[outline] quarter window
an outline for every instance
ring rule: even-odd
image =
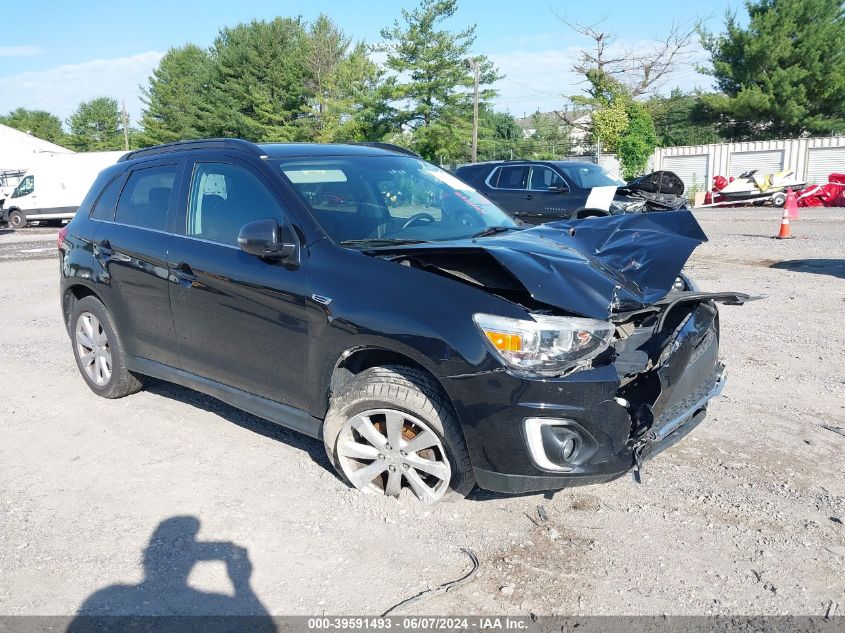
[[[115,210],[122,186],[123,182],[122,174],[111,180],[105,188],[95,204],[90,215],[91,218],[99,220],[113,220],[115,216]]]
[[[174,186],[177,169],[176,164],[135,170],[130,175],[118,202],[114,221],[126,225],[158,230],[165,230],[170,197]]]
[[[491,187],[499,189],[526,189],[529,169],[528,166],[506,166],[499,167],[497,172],[491,180]]]
[[[275,219],[283,222],[283,215],[274,197],[259,179],[248,170],[236,165],[221,163],[198,163],[193,174],[187,222],[187,235],[236,246],[239,232],[245,224],[264,219]]]

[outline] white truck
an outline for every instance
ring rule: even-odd
[[[18,184],[2,203],[0,219],[16,230],[24,228],[31,222],[46,222],[59,223],[63,220],[72,218],[99,172],[109,165],[114,164],[125,152],[119,151],[72,153],[45,153],[34,156],[29,167]]]

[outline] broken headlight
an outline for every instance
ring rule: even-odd
[[[700,290],[699,286],[695,282],[694,280],[684,273],[680,273],[673,284],[672,290],[677,291],[682,291],[686,290],[696,292]]]
[[[533,320],[516,319],[487,314],[474,314],[474,320],[495,353],[505,364],[520,374],[550,376],[560,375],[583,366],[609,346],[615,329],[609,322],[583,318],[532,315]]]

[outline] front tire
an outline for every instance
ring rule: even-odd
[[[27,219],[21,211],[15,210],[10,213],[8,223],[10,227],[16,230],[26,228],[28,225]]]
[[[141,380],[126,369],[126,356],[112,316],[102,303],[95,297],[89,296],[76,301],[73,307],[70,319],[73,353],[80,372],[87,385],[99,396],[110,399],[120,398],[138,391],[142,388]]]
[[[463,498],[475,487],[475,479],[462,431],[450,404],[440,385],[429,375],[418,369],[395,365],[367,369],[348,382],[332,399],[323,430],[325,449],[330,460],[339,474],[351,485],[364,493],[397,496],[407,487],[417,498],[426,503]]]

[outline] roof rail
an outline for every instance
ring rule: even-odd
[[[411,156],[416,158],[423,159],[420,155],[406,148],[395,144],[383,142],[354,142],[349,144],[353,145],[364,146],[382,149]]]
[[[178,151],[184,151],[196,149],[235,149],[259,156],[265,153],[255,144],[241,139],[229,138],[213,138],[173,142],[132,151],[119,158],[117,162],[123,162],[149,156],[153,156]]]

